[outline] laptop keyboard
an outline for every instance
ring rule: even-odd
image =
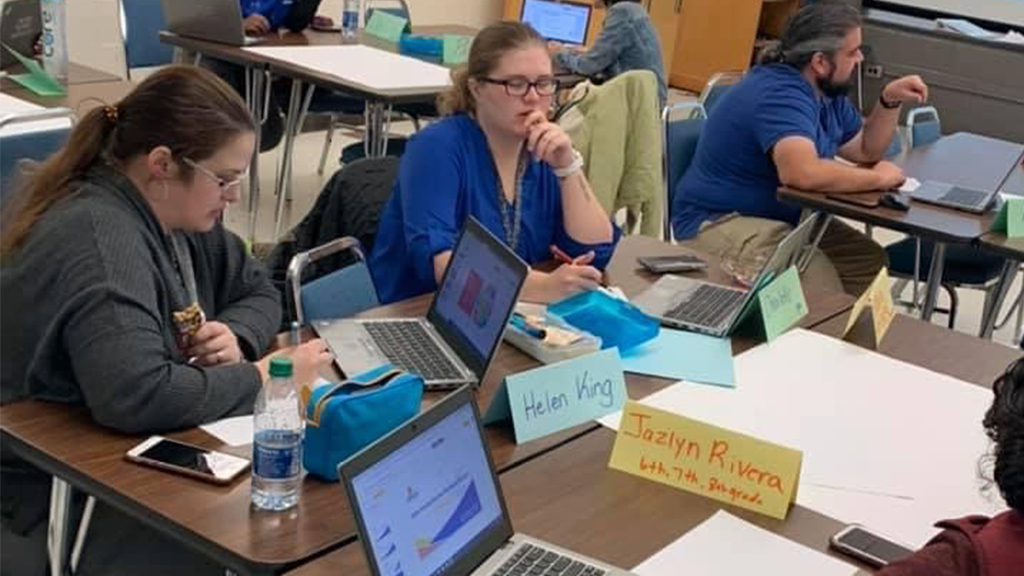
[[[706,284],[701,284],[687,299],[665,313],[664,317],[692,325],[716,328],[739,307],[746,293],[744,292]]]
[[[596,567],[563,555],[548,550],[539,546],[524,543],[509,559],[493,572],[491,576],[604,576],[606,572]]]
[[[989,194],[985,192],[976,190],[971,190],[955,187],[939,198],[940,201],[973,209],[977,209],[982,208],[981,204],[985,201]]]
[[[363,325],[385,356],[393,363],[404,370],[418,374],[426,381],[451,380],[462,379],[463,375],[432,338],[421,323],[417,321],[389,321],[385,322],[368,322]]]

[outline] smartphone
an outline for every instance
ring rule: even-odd
[[[126,459],[141,464],[219,484],[228,484],[249,468],[250,463],[248,459],[208,449],[158,436],[153,436],[126,452]]]
[[[673,272],[690,271],[702,269],[707,267],[707,263],[703,260],[695,256],[689,255],[674,255],[672,256],[661,256],[639,257],[636,259],[642,266],[653,273],[660,274]]]
[[[852,524],[847,526],[830,538],[830,546],[834,549],[864,562],[877,568],[881,568],[889,564],[910,556],[914,553],[912,549],[894,542],[890,539],[869,530],[861,525]]]

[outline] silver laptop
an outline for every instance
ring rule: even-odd
[[[314,328],[331,349],[338,365],[346,375],[354,375],[388,362],[422,376],[428,388],[449,388],[481,382],[502,338],[529,269],[526,263],[470,216],[466,221],[451,257],[446,271],[425,318],[395,319],[360,319],[338,320],[315,324]]]
[[[249,45],[258,42],[260,38],[245,36],[244,31],[240,0],[162,0],[163,12],[168,31],[182,36],[237,46]]]
[[[911,199],[969,212],[980,214],[986,212],[996,194],[996,190],[988,191],[978,190],[941,182],[926,180],[915,190],[911,194]]]
[[[338,466],[338,473],[344,482],[372,576],[496,576],[556,574],[568,576],[627,576],[628,572],[537,539],[514,533],[502,492],[481,429],[471,390],[466,386]]]
[[[34,54],[35,44],[39,38],[42,30],[40,0],[5,0],[2,5],[2,12],[0,18],[0,42],[24,56],[31,58]],[[18,59],[6,49],[0,48],[0,68],[7,68],[19,63]]]
[[[593,6],[589,4],[558,0],[525,0],[522,5],[520,19],[522,23],[531,25],[544,39],[574,45],[582,45],[586,43]]]
[[[758,290],[791,266],[799,263],[806,249],[810,249],[810,242],[816,218],[806,218],[779,243],[774,252],[749,289],[741,289],[674,275],[664,275],[632,302],[646,313],[661,320],[665,325],[719,337],[731,334],[745,317],[745,311],[750,307]]]

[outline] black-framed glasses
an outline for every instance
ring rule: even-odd
[[[242,174],[237,178],[229,181],[222,178],[212,171],[200,165],[189,158],[185,157],[183,159],[186,164],[202,173],[211,180],[216,183],[222,193],[226,193],[233,188],[240,186],[243,180],[246,176],[248,172]]]
[[[479,80],[487,83],[504,86],[506,92],[509,96],[520,97],[525,96],[531,87],[535,90],[536,94],[540,96],[550,96],[554,94],[558,88],[559,84],[557,79],[550,77],[541,78],[532,82],[524,78],[515,78],[502,80],[493,78],[481,77]]]

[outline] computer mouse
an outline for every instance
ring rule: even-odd
[[[897,192],[886,192],[879,199],[879,205],[896,210],[903,211],[909,210],[910,206],[910,199],[909,197]]]

